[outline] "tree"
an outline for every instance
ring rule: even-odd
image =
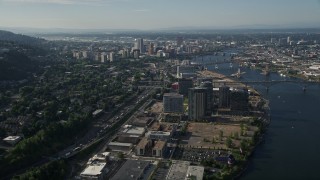
[[[237,139],[239,139],[239,133],[237,132],[234,133],[234,138]]]
[[[222,141],[223,135],[223,131],[221,129],[219,132],[219,137],[220,141]]]
[[[122,160],[123,158],[124,160],[124,154],[122,152],[118,152],[117,157]]]
[[[229,149],[232,145],[232,141],[231,137],[228,137],[226,141],[226,145]]]

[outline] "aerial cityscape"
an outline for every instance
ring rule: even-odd
[[[294,0],[270,1],[252,0],[234,1],[175,1],[117,0],[111,1],[93,0],[0,0],[0,179],[26,180],[33,179],[73,179],[149,180],[274,179],[320,179],[318,168],[320,143],[317,139],[320,135],[319,127],[320,81],[320,2],[316,0],[305,2]]]

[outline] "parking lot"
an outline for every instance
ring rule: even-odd
[[[197,149],[177,148],[174,155],[174,159],[178,159],[186,161],[196,162],[200,162],[203,160],[212,160],[217,157],[222,156],[227,156],[228,152],[223,150],[204,149]]]

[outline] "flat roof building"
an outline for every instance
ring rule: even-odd
[[[133,160],[127,160],[123,165],[117,172],[110,180],[129,180],[127,179],[134,180],[143,179],[144,177],[144,173],[146,169],[149,165],[150,163],[149,161]],[[147,178],[146,176],[145,178]]]
[[[204,171],[204,167],[200,166],[189,166],[187,172],[185,180],[202,180],[203,178]]]
[[[137,135],[141,137],[142,136],[145,134],[145,128],[141,127],[138,127],[130,125],[126,125],[124,131],[123,129],[122,133],[133,135]]]
[[[5,138],[2,140],[12,145],[14,145],[18,143],[22,138],[21,136],[9,136]]]
[[[105,174],[109,171],[108,170],[106,167],[106,163],[96,162],[91,164],[80,174],[80,175],[82,179],[91,179],[89,180],[93,179],[100,180],[104,179]]]
[[[171,133],[170,132],[158,131],[150,131],[146,133],[146,137],[149,139],[154,140],[161,140],[165,141],[169,139],[170,139],[171,135]]]
[[[180,180],[184,178],[182,177],[186,177],[186,174],[188,170],[188,168],[190,164],[190,162],[186,161],[172,161],[172,164],[167,175],[166,180]]]
[[[112,150],[113,151],[117,151],[126,152],[130,151],[133,145],[132,143],[125,143],[115,142],[111,142],[108,144],[108,148]]]

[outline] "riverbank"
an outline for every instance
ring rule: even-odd
[[[222,74],[211,71],[206,70],[204,71],[198,71],[198,76],[203,77],[208,77],[213,78],[213,81],[216,82],[222,81],[223,82],[232,82],[232,86],[237,88],[242,87],[249,88],[247,89],[251,92],[251,96],[253,96],[258,97],[259,101],[263,102],[263,106],[262,106],[258,109],[262,112],[260,117],[259,117],[251,123],[249,120],[248,124],[252,125],[258,128],[260,130],[256,132],[255,133],[252,139],[250,146],[246,148],[246,152],[242,152],[244,151],[240,145],[240,155],[242,155],[241,160],[238,165],[241,167],[237,168],[230,168],[233,170],[229,170],[224,173],[226,173],[233,176],[233,178],[239,179],[244,173],[247,169],[250,162],[253,154],[256,149],[264,140],[264,136],[268,126],[270,122],[269,106],[269,102],[261,96],[260,97],[260,93],[253,88],[244,84],[240,83],[241,82],[237,83],[237,81],[229,78]],[[235,148],[231,151],[235,152]],[[252,116],[253,119],[257,117]]]

